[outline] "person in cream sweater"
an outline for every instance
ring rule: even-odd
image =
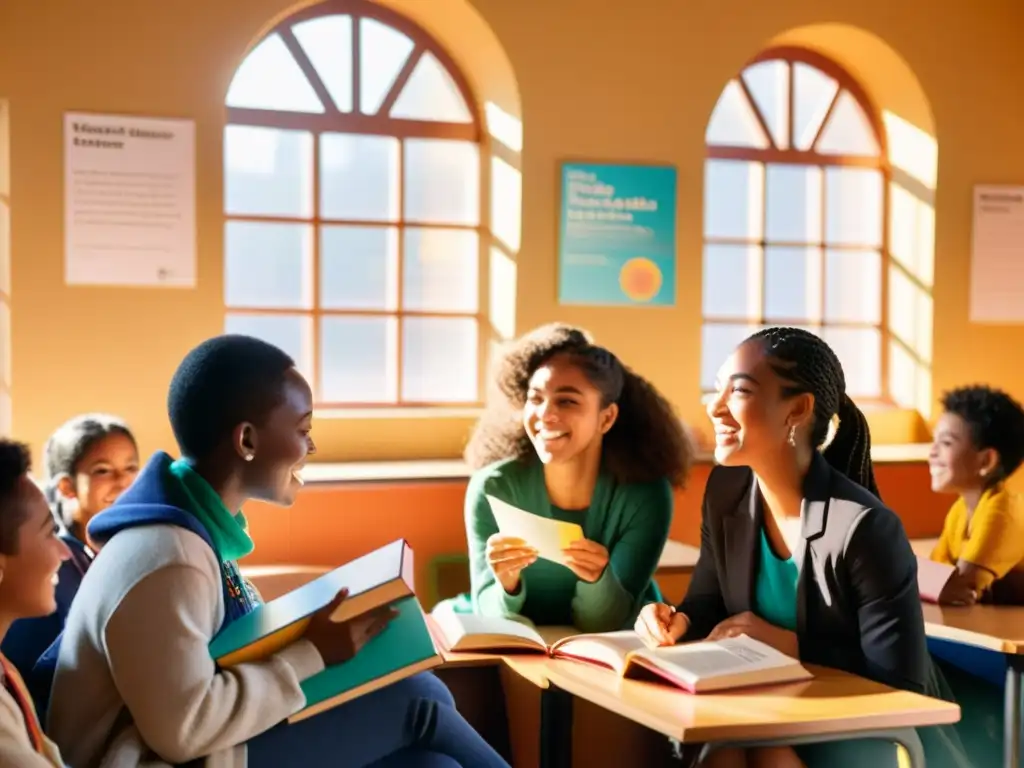
[[[43,493],[30,478],[30,453],[25,445],[0,438],[0,641],[15,620],[46,616],[56,610],[55,588],[57,571],[70,556],[70,551],[58,535],[60,531]],[[20,768],[51,768],[64,766],[58,749],[43,733],[35,713],[35,707],[25,685],[13,664],[0,654],[0,766],[16,766]]]
[[[187,765],[208,768],[314,768],[318,765],[440,767],[504,768],[507,764],[457,712],[448,689],[430,673],[419,674],[290,726],[284,721],[306,704],[299,684],[325,667],[347,661],[392,618],[387,608],[341,624],[329,620],[336,603],[315,614],[304,637],[264,661],[218,669],[209,653],[209,643],[222,627],[253,609],[259,599],[239,574],[236,562],[254,549],[240,509],[250,497],[280,505],[291,505],[300,489],[302,467],[316,449],[311,439],[312,392],[289,356],[276,347],[248,336],[226,335],[205,341],[187,355],[172,379],[168,401],[169,416],[183,459],[157,453],[118,501],[90,522],[87,535],[102,547],[74,600],[60,644],[47,724],[71,768],[124,768],[141,765]]]

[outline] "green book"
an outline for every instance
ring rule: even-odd
[[[326,669],[303,682],[301,686],[306,698],[306,707],[287,719],[292,724],[416,674],[440,665],[442,660],[436,649],[418,599],[413,596],[401,600],[393,606],[398,613],[385,630],[371,640],[349,661]]]

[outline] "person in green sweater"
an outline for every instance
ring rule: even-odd
[[[683,486],[693,454],[687,432],[668,402],[652,385],[622,364],[612,352],[595,344],[585,331],[558,323],[538,328],[512,344],[501,360],[496,383],[500,394],[482,415],[464,456],[475,471],[466,490],[465,515],[471,572],[471,596],[455,601],[454,610],[468,610],[485,615],[522,617],[537,625],[570,625],[589,633],[630,628],[641,606],[660,594],[652,578],[668,535],[673,509],[673,486]],[[581,524],[585,537],[566,548],[564,565],[539,558],[525,542],[500,534],[487,498],[488,494],[535,515]]]

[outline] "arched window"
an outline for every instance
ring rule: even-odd
[[[235,74],[226,98],[224,280],[227,331],[260,336],[290,352],[311,381],[318,406],[472,405],[478,403],[485,291],[481,289],[481,261],[491,245],[480,241],[487,224],[482,204],[481,128],[471,90],[447,54],[420,27],[374,3],[351,0],[319,4],[286,19],[251,50]]]
[[[713,391],[716,372],[733,347],[752,332],[766,325],[794,325],[817,332],[834,348],[844,364],[849,394],[862,401],[887,399],[885,328],[887,277],[887,166],[883,131],[868,98],[854,80],[833,62],[803,49],[767,51],[727,84],[707,125],[704,206],[702,390]]]

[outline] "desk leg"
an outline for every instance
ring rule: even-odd
[[[814,735],[752,741],[711,743],[705,744],[699,755],[698,764],[718,748],[738,748],[743,749],[761,747],[796,746],[818,743],[866,739],[877,739],[903,746],[908,754],[911,768],[926,768],[923,746],[916,730],[911,728],[821,735]]]
[[[1003,762],[1004,768],[1018,768],[1020,756],[1021,729],[1022,725],[1021,718],[1022,713],[1021,709],[1022,679],[1021,663],[1016,656],[1010,656],[1008,662],[1004,699],[1004,757]]]
[[[551,685],[541,693],[540,760],[540,768],[572,768],[573,710],[573,695]]]

